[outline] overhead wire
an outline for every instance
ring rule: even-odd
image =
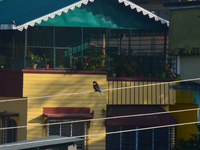
[[[63,137],[51,139],[37,141],[25,142],[21,141],[21,143],[11,143],[7,145],[0,145],[0,147],[4,147],[15,146],[24,145],[36,143],[46,142],[51,141],[68,139],[75,138],[81,138],[93,136],[106,135],[121,133],[130,132],[138,131],[142,131],[146,130],[155,129],[167,127],[171,127],[178,126],[187,125],[196,124],[200,123],[200,121],[196,121],[198,122],[190,122],[184,123],[174,124],[168,125],[156,126],[143,128],[133,129],[127,130],[117,131],[102,133],[95,134],[83,135],[77,136],[67,137]]]
[[[117,119],[122,118],[137,117],[148,116],[152,115],[156,115],[172,113],[185,112],[190,111],[199,110],[200,108],[195,108],[191,109],[187,109],[177,110],[172,111],[156,112],[152,113],[138,114],[132,115],[116,116],[112,117],[100,118],[91,119],[81,120],[65,121],[64,122],[48,123],[42,124],[32,125],[22,126],[10,127],[0,128],[0,130],[14,129],[19,128],[33,127],[36,126],[34,127],[41,126],[47,126],[51,125],[64,124],[72,123],[83,122],[93,121],[102,120]]]
[[[51,123],[35,125],[21,126],[13,127],[1,128],[0,130],[10,129],[27,127],[36,126],[52,125],[57,124],[70,123],[91,121],[105,119],[112,119],[130,117],[141,116],[152,115],[168,113],[181,112],[186,111],[199,110],[199,108],[195,108],[197,109],[189,109],[172,111],[160,112],[143,114],[131,115],[119,116],[103,118],[92,119],[71,121],[55,123]],[[127,130],[111,132],[96,134],[87,135],[71,137],[69,138],[81,137],[93,136],[106,134],[112,134],[119,133],[136,131],[152,129],[159,128],[175,126],[186,125],[200,123],[198,122],[190,122],[188,123],[174,124],[162,126],[157,126],[145,128],[135,129],[131,130]],[[108,89],[101,90],[104,91],[114,90],[131,88],[137,87],[141,87],[157,85],[174,83],[191,81],[198,80],[200,80],[200,78],[192,78],[194,79],[189,79],[176,81],[164,82],[151,84],[135,86],[124,87]],[[34,99],[52,97],[59,96],[74,95],[78,94],[91,93],[95,91],[86,91],[86,92],[68,93],[67,94],[51,95],[46,96],[34,97],[27,98],[11,99],[1,100],[0,102],[4,102],[21,100]],[[42,142],[46,141],[50,141],[48,140],[43,140]],[[22,144],[28,144],[26,143],[19,143]],[[61,138],[60,138],[56,140],[60,140]],[[51,140],[55,140],[57,139],[53,139]],[[66,138],[64,138],[61,139],[65,139]],[[35,140],[36,144],[38,141],[36,142]],[[12,143],[11,147],[13,145]],[[1,147],[3,147],[4,146],[0,146]],[[66,137],[68,138],[70,137]],[[41,142],[40,140],[39,142]],[[18,143],[17,145],[19,145]]]
[[[184,80],[173,81],[165,82],[157,83],[142,85],[132,86],[124,87],[114,88],[101,90],[102,92],[104,91],[117,90],[122,89],[133,88],[137,88],[151,86],[157,85],[168,84],[177,83],[191,81],[200,80],[200,78],[194,78],[190,79],[186,79]],[[17,101],[22,100],[28,100],[39,99],[53,97],[64,96],[71,95],[75,95],[88,93],[92,93],[95,91],[84,91],[84,92],[68,93],[65,94],[51,95],[44,96],[34,97],[21,98],[15,99],[8,99],[0,100],[0,103],[3,102]]]

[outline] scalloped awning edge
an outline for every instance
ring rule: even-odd
[[[32,28],[35,24],[36,23],[40,24],[42,21],[42,20],[46,21],[50,18],[52,18],[52,20],[55,16],[56,15],[60,16],[63,12],[66,13],[69,11],[67,10],[73,10],[76,8],[74,7],[79,7],[79,8],[83,5],[81,4],[87,5],[89,1],[92,2],[94,2],[94,0],[82,0],[80,1],[75,3],[71,5],[70,5],[58,10],[46,15],[33,20],[21,25],[17,26],[17,28],[19,31],[23,31],[23,29],[27,29],[29,27],[27,26],[32,26]]]
[[[162,25],[163,24],[166,24],[169,28],[169,21],[158,16],[143,8],[129,1],[125,0],[118,0],[119,3],[125,2],[124,3],[125,6],[130,6],[131,9],[136,9],[137,12],[142,12],[144,16],[145,15],[148,15],[150,19],[151,18],[154,18],[156,22],[157,21],[160,21]]]

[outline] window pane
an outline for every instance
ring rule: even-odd
[[[71,131],[71,123],[64,123],[66,124],[62,124],[61,127],[61,136],[65,136],[69,137],[72,136]]]
[[[59,124],[57,125],[50,125],[49,128],[49,135],[59,135],[69,137],[74,136],[78,136],[85,135],[85,122],[80,122],[76,123],[64,123],[60,125]],[[84,141],[80,142],[76,142],[77,146],[77,150],[84,150]],[[63,122],[59,120],[57,121],[50,121],[50,123],[57,122]],[[65,122],[68,120],[64,120]],[[70,121],[69,119],[68,121]],[[82,138],[84,138],[83,136]]]
[[[78,136],[85,135],[85,123],[83,122],[80,122],[76,123],[72,123],[72,135],[74,136]],[[83,150],[84,148],[84,142],[83,141],[81,142],[76,142],[77,146],[77,148],[78,150],[81,149]],[[84,138],[83,136],[82,138]]]
[[[49,125],[49,135],[60,135],[60,125],[58,124],[54,125]],[[52,121],[51,123],[53,123]]]
[[[134,150],[136,146],[135,144],[136,142],[136,138],[135,140],[136,136],[136,132],[135,131],[133,132],[126,132],[122,133],[122,149],[125,150]],[[135,127],[122,127],[123,130],[128,130],[135,129]]]
[[[106,136],[106,150],[120,150],[120,134],[109,134],[107,135]],[[115,127],[117,126],[107,126],[106,128],[106,132],[120,131],[120,127],[119,126]]]
[[[17,132],[16,128],[14,129],[12,129],[6,130],[7,134],[6,137],[7,135],[6,143],[15,142],[16,140],[16,130]],[[16,127],[16,123],[14,119],[7,119],[7,126],[5,127]]]
[[[141,131],[138,131],[138,150],[151,150],[152,148],[152,130],[145,130]],[[143,127],[138,127],[141,128],[145,128]]]
[[[154,129],[154,137],[155,141],[154,139],[155,145],[154,143],[155,147],[155,150],[168,150],[168,137],[169,139],[168,134],[168,128],[161,128],[157,129]]]

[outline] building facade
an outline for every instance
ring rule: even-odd
[[[159,149],[168,150],[173,146],[175,138],[175,128],[171,127],[126,133],[121,131],[163,125],[177,124],[177,120],[170,114],[166,113],[165,117],[155,115],[150,117],[142,117],[136,120],[132,117],[125,119],[115,119],[107,120],[104,118],[115,117],[125,115],[133,115],[168,111],[170,105],[174,105],[176,101],[176,92],[169,89],[169,85],[174,83],[159,84],[165,82],[175,81],[177,76],[176,71],[176,65],[177,61],[176,56],[168,57],[168,21],[144,9],[129,1],[106,0],[84,1],[63,2],[58,4],[53,1],[47,2],[52,5],[46,5],[46,1],[40,3],[40,7],[45,6],[43,11],[38,11],[35,15],[28,15],[29,9],[24,8],[24,18],[14,18],[15,24],[10,24],[10,21],[13,16],[2,17],[0,34],[1,66],[1,81],[0,93],[1,99],[0,114],[2,122],[1,127],[28,126],[24,128],[12,129],[12,134],[3,129],[1,133],[2,144],[14,141],[27,140],[52,135],[57,135],[70,137],[75,136],[80,136],[89,140],[82,142],[76,144],[78,149],[98,150],[121,149],[134,149],[138,150],[148,148],[154,150]],[[102,90],[102,96],[97,92],[93,92],[92,81],[97,81]],[[5,13],[3,5],[9,4],[9,0],[7,3],[2,3],[0,10]],[[38,10],[37,5],[33,4],[32,12]],[[110,132],[119,132],[116,136],[108,133]],[[15,13],[16,10],[11,9],[10,12]],[[111,76],[114,71],[117,76]],[[8,142],[8,137],[14,138]],[[32,66],[37,63],[37,67]],[[144,146],[144,142],[149,143]],[[45,67],[48,63],[49,67]],[[147,139],[145,135],[149,135]]]

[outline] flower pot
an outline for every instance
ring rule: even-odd
[[[151,73],[147,73],[147,77],[151,78],[150,77],[153,75]]]
[[[33,69],[36,69],[37,65],[38,64],[33,64]]]
[[[44,64],[44,68],[49,69],[49,64]]]
[[[112,73],[111,75],[112,77],[116,77],[116,73]]]
[[[72,65],[72,69],[76,69],[78,67],[76,65]]]
[[[130,76],[137,77],[137,72],[135,72],[130,74],[132,75]]]
[[[154,77],[157,78],[159,77],[159,73],[154,73]]]
[[[123,72],[120,72],[120,77],[125,77],[125,74],[127,73]]]
[[[143,77],[144,75],[144,73],[143,72],[139,72],[138,75],[138,77]]]
[[[165,75],[169,78],[173,78],[173,74],[172,73],[168,73]]]
[[[166,73],[164,72],[160,74],[161,79],[162,78],[165,78]]]

